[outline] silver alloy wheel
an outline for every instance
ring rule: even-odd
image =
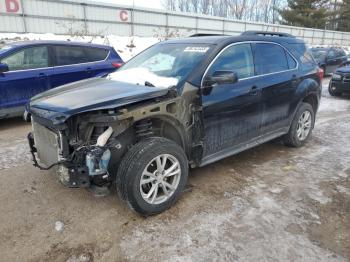
[[[173,155],[167,154],[162,154],[152,159],[149,163],[148,163],[141,176],[140,183],[140,190],[142,198],[149,204],[158,204],[162,203],[166,201],[173,195],[179,184],[181,176],[181,167],[179,162]]]
[[[297,131],[297,135],[299,140],[302,141],[306,139],[311,129],[312,123],[312,117],[310,111],[306,110],[301,115],[298,121]]]

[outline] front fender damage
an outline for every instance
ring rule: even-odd
[[[186,82],[180,97],[175,90],[171,90],[166,96],[130,105],[120,108],[93,111],[74,116],[66,121],[67,129],[59,131],[63,134],[62,138],[68,145],[68,151],[60,149],[60,161],[55,168],[62,183],[72,187],[89,187],[93,185],[102,186],[109,185],[113,180],[120,162],[128,148],[146,136],[162,136],[173,139],[183,147],[191,166],[198,166],[202,155],[203,136],[202,113],[198,88]]]

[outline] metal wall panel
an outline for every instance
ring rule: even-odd
[[[137,11],[135,11],[134,14],[134,23],[144,24],[157,25],[165,25],[166,23],[166,15],[164,14],[159,14],[146,12],[142,11],[143,12]]]
[[[64,3],[60,2],[43,1],[37,0],[27,0],[23,1],[25,13],[28,15],[42,16],[59,17],[72,17],[80,19],[83,19],[84,17],[83,7],[81,5]]]
[[[88,31],[90,32],[94,35],[110,35],[129,36],[130,34],[130,26],[126,24],[107,23],[95,22],[89,22],[87,23]]]
[[[168,14],[168,26],[177,27],[188,28],[192,29],[196,28],[196,18],[194,17],[180,16]]]
[[[212,30],[221,31],[223,30],[223,22],[222,20],[218,20],[210,18],[211,19],[206,19],[201,17],[201,18],[198,19],[198,27],[201,28],[208,30]]]
[[[121,17],[120,19],[121,14],[122,13],[120,13],[122,9],[107,8],[101,7],[90,6],[86,6],[86,16],[88,20],[106,21],[117,22],[121,22]],[[126,16],[128,16],[128,13],[126,13]]]
[[[8,32],[12,33],[15,32],[22,33],[26,30],[24,30],[23,21],[22,17],[16,16],[4,16],[0,15],[0,32]]]
[[[226,32],[227,31],[237,33],[237,32],[241,32],[245,31],[246,25],[247,24],[239,22],[232,21],[232,22],[230,21],[226,21],[224,27]]]

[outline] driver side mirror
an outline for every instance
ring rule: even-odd
[[[210,87],[214,85],[233,84],[237,82],[238,82],[238,76],[236,72],[230,71],[216,71],[210,76],[206,76],[203,83],[204,87]]]
[[[9,69],[8,65],[4,63],[0,63],[0,74],[6,72],[10,71],[9,70]]]

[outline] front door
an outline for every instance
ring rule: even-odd
[[[33,47],[27,48],[18,51],[2,59],[0,63],[6,63],[10,71],[0,74],[0,109],[7,109],[17,107],[23,107],[31,97],[48,89],[51,87],[50,80],[50,76],[52,72],[52,68],[49,65],[49,58],[47,46],[37,46]]]
[[[209,76],[218,71],[232,71],[237,73],[238,77],[238,82],[231,84],[216,85],[208,87],[202,85],[202,99],[205,137],[204,142],[204,155],[203,162],[210,162],[225,155],[229,155],[234,149],[243,145],[258,136],[260,132],[261,116],[261,89],[254,77],[254,67],[252,49],[251,44],[247,43],[230,45],[222,51],[214,61],[207,71],[205,76]]]

